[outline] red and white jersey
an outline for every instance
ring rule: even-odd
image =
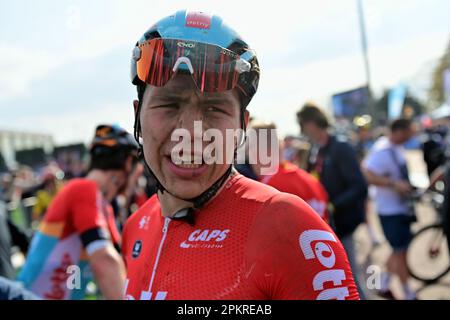
[[[18,278],[23,283],[25,287],[44,299],[61,300],[73,299],[79,300],[84,298],[87,283],[92,279],[92,273],[88,262],[90,254],[110,243],[120,247],[120,234],[116,226],[112,207],[103,197],[95,182],[88,179],[73,179],[58,193],[48,209],[41,224],[39,229],[34,236],[24,265]],[[68,287],[67,281],[75,265],[81,272],[81,281],[80,286]]]
[[[325,222],[329,223],[328,200],[328,195],[325,189],[320,182],[320,181],[310,174],[292,163],[286,161],[279,165],[278,171],[273,175],[262,177],[261,182],[271,186],[282,192],[293,194],[298,196],[310,205],[320,216]]]
[[[358,295],[346,254],[340,242],[327,224],[302,200],[296,196],[280,192],[270,187],[237,174],[230,178],[217,196],[195,213],[195,226],[182,221],[162,217],[159,199],[155,195],[130,218],[125,227],[123,238],[123,253],[127,268],[126,295],[128,299],[154,300],[171,299],[203,299],[207,300],[218,299],[358,299]]]

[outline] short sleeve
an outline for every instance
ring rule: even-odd
[[[252,279],[259,290],[265,293],[268,299],[287,300],[357,299],[359,298],[347,257],[342,245],[336,236],[326,223],[304,202],[299,198],[285,194],[279,194],[270,200],[259,214],[250,233],[246,254],[246,264],[252,266],[251,273]]]
[[[102,213],[101,200],[95,183],[90,181],[80,181],[80,183],[72,186],[71,194],[73,194],[71,205],[71,213],[74,229],[80,235],[83,245],[87,250],[90,245],[90,251],[103,247],[106,245],[105,241],[110,241],[110,236],[106,219]]]
[[[387,150],[378,150],[380,151],[375,151],[369,154],[367,158],[363,163],[363,167],[377,175],[383,176],[389,173],[389,170],[391,166],[390,157],[389,159],[390,156]]]

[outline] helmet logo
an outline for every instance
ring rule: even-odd
[[[212,20],[211,16],[202,12],[188,12],[186,18],[186,27],[189,27],[203,29],[210,29],[211,25],[211,20]]]

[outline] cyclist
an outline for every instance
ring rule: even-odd
[[[280,140],[280,146],[272,146],[272,135],[276,142],[277,137],[275,124],[271,123],[257,122],[251,122],[251,127],[255,132],[256,139],[250,145],[251,151],[258,149],[257,146],[261,146],[270,148],[270,153],[273,150],[279,153],[279,164],[275,173],[263,174],[263,169],[267,169],[262,161],[261,157],[253,157],[257,160],[250,164],[252,170],[257,176],[259,181],[275,188],[280,191],[296,195],[309,204],[319,215],[325,222],[329,223],[329,213],[327,209],[328,205],[328,196],[324,188],[319,181],[315,177],[283,158],[283,144]],[[266,131],[274,132],[271,134]],[[280,147],[278,151],[276,147]]]
[[[142,145],[145,162],[158,182],[158,192],[128,220],[123,233],[123,252],[127,266],[126,297],[132,299],[356,299],[358,296],[345,252],[333,232],[305,202],[295,196],[286,194],[235,173],[231,165],[239,143],[233,138],[224,139],[227,129],[235,132],[245,128],[249,115],[246,108],[258,88],[259,68],[256,56],[240,36],[215,15],[183,10],[161,20],[146,32],[134,48],[132,64],[132,79],[138,90],[138,100],[134,102],[136,117],[135,134]],[[216,154],[210,151],[199,131],[199,120],[201,130],[213,129]],[[189,146],[194,145],[194,152],[188,148],[177,149],[181,133],[186,134]],[[215,154],[215,159],[211,163],[209,156]],[[231,147],[226,149],[226,141]]]
[[[91,162],[86,178],[73,179],[64,186],[54,199],[47,211],[36,235],[34,236],[26,262],[19,276],[19,280],[24,283],[25,287],[44,299],[83,299],[86,285],[90,280],[91,270],[103,296],[107,299],[122,299],[125,274],[123,261],[114,246],[120,247],[120,235],[116,227],[112,208],[110,202],[127,187],[129,177],[137,161],[137,145],[133,137],[119,126],[99,125],[96,130],[94,138],[90,148]],[[75,265],[79,267],[74,269],[70,267]]]

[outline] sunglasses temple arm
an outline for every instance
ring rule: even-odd
[[[241,58],[242,59],[240,59],[236,61],[236,65],[235,67],[237,72],[240,73],[249,72],[251,69],[251,64],[247,61]]]

